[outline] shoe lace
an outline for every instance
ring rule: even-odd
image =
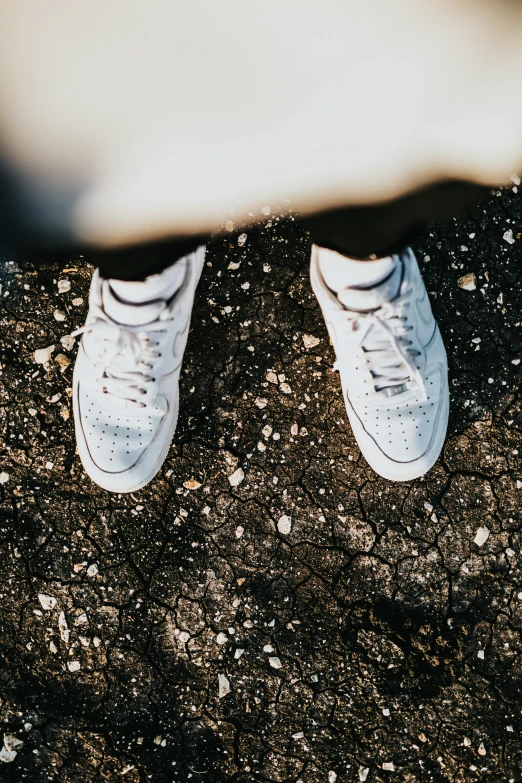
[[[422,353],[414,347],[414,342],[408,337],[415,327],[408,323],[407,311],[411,305],[410,291],[406,291],[403,295],[390,302],[383,303],[376,311],[361,313],[351,311],[340,311],[337,317],[344,322],[348,321],[351,332],[359,332],[358,340],[351,344],[352,352],[363,351],[368,369],[374,381],[374,392],[391,396],[406,390],[405,383],[412,382],[417,385],[424,401],[428,398],[424,377],[414,361]],[[339,370],[342,360],[334,363],[334,369]]]
[[[95,306],[90,312],[94,319],[72,333],[72,337],[83,334],[84,348],[91,358],[97,374],[95,379],[103,392],[141,407],[153,404],[157,395],[159,379],[153,374],[160,357],[166,331],[157,321],[137,327],[122,325],[111,320],[100,306]],[[160,321],[170,316],[167,310],[158,317]]]

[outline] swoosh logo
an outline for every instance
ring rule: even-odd
[[[424,324],[428,325],[431,323],[432,317],[431,308],[426,308],[426,300],[428,299],[428,295],[426,289],[424,289],[422,297],[416,299],[417,310],[420,317]],[[426,318],[425,312],[428,316]],[[429,306],[429,300],[428,303]]]
[[[184,348],[188,333],[190,325],[190,314],[185,325],[181,331],[177,333],[172,345],[172,353],[175,358],[179,358],[180,354],[183,354]]]

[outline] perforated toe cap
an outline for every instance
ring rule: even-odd
[[[92,461],[100,470],[110,473],[118,473],[130,470],[137,464],[144,453],[150,446],[162,427],[166,414],[157,407],[125,412],[112,412],[104,408],[100,403],[97,394],[91,390],[80,387],[78,396],[81,414],[81,425],[87,447]]]
[[[364,429],[384,455],[395,462],[411,462],[422,458],[430,447],[435,432],[438,426],[444,399],[445,385],[442,369],[437,366],[425,378],[427,394],[427,400],[423,400],[420,394],[412,399],[407,405],[394,405],[390,397],[390,406],[376,407],[362,403],[356,407],[356,413]]]

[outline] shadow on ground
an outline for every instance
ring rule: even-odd
[[[465,219],[426,231],[415,246],[450,357],[452,412],[444,457],[422,481],[393,485],[378,478],[362,460],[346,420],[326,330],[308,282],[309,241],[297,220],[273,218],[242,235],[227,232],[212,243],[198,293],[182,382],[182,407],[176,440],[160,476],[147,488],[131,496],[110,496],[86,479],[76,456],[69,394],[76,346],[68,335],[85,320],[90,271],[79,258],[37,270],[15,256],[2,265],[0,532],[0,721],[7,748],[0,757],[0,781],[169,783],[178,781],[295,783],[520,781],[522,774],[522,601],[520,492],[522,315],[521,262],[522,201],[512,190],[492,195],[490,202]],[[46,365],[35,364],[34,350],[55,345]],[[457,278],[473,271],[477,289],[461,290]],[[232,488],[227,478],[241,466],[245,481]],[[276,525],[284,514],[291,519],[291,531],[282,534]],[[474,543],[479,527],[489,534],[483,544]]]

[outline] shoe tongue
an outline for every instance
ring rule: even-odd
[[[376,310],[386,302],[392,301],[398,295],[402,279],[402,263],[398,262],[391,273],[385,279],[369,288],[357,287],[351,287],[343,289],[337,293],[338,300],[348,309],[358,311]]]
[[[160,314],[165,307],[165,302],[162,298],[143,303],[131,303],[123,301],[115,295],[108,281],[103,281],[102,294],[102,298],[103,308],[110,318],[120,324],[127,326],[139,326],[147,324],[157,320]]]

